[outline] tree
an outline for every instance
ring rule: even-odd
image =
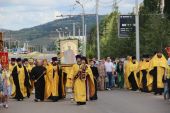
[[[170,20],[170,0],[165,0],[165,2],[164,13],[169,20]]]
[[[149,12],[150,13],[156,13],[160,12],[160,0],[144,0],[144,4],[145,10]]]
[[[163,18],[161,14],[159,14],[160,10],[160,0],[144,0],[144,6],[141,6],[140,9],[140,49],[141,55],[145,54],[149,54],[151,55],[156,51],[161,49],[164,50],[164,48],[168,46],[170,42],[170,22],[167,18]],[[135,50],[136,46],[135,41],[135,33],[133,32],[129,34],[129,38],[119,38],[118,35],[118,24],[117,22],[119,13],[115,11],[110,14],[111,15],[106,16],[104,20],[100,23],[100,33],[101,57],[108,57],[106,56],[115,57],[125,57],[128,55],[135,55]],[[96,53],[96,29],[94,28],[91,32],[92,36],[88,43],[90,48],[88,50],[90,55],[94,57],[95,57]]]

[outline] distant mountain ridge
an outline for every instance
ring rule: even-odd
[[[69,31],[71,36],[73,33],[73,23],[75,23],[75,28],[77,37],[79,34],[79,28],[81,32],[82,35],[82,16],[72,16],[74,17],[59,19],[55,20],[47,23],[30,28],[27,28],[16,31],[1,29],[0,30],[1,31],[5,32],[5,37],[8,38],[12,38],[12,40],[18,40],[22,42],[29,41],[31,44],[35,45],[48,45],[53,42],[55,42],[53,41],[59,37],[59,33],[55,30],[58,29],[58,30],[62,29],[61,36],[65,31],[64,35],[68,35],[68,33]],[[92,28],[96,25],[96,15],[88,15],[86,16],[85,17],[85,23],[87,27],[87,34],[89,33]],[[105,17],[104,15],[100,15],[99,18],[100,22]],[[66,28],[68,29],[65,29]]]

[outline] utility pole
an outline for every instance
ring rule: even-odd
[[[87,38],[87,25],[85,23],[85,34],[84,38],[85,36],[84,40],[85,39],[84,41],[85,45],[84,47],[85,51],[84,49],[85,53],[86,56],[86,50]]]
[[[100,59],[100,43],[99,30],[99,21],[98,12],[99,4],[99,0],[96,0],[96,20],[97,34],[97,56],[99,61]]]
[[[83,27],[82,31],[83,29],[83,33],[84,45],[84,50],[83,55],[86,56],[86,44],[85,39],[86,41],[85,37],[86,39],[85,34],[85,15],[84,6],[83,8],[82,21],[83,26],[81,27]]]
[[[86,50],[85,52],[86,48],[85,50],[86,45],[85,40],[86,40],[85,37],[86,39],[85,34],[85,12],[84,5],[79,2],[81,1],[77,0],[76,1],[76,3],[79,4],[82,8],[82,28],[83,42],[84,42],[83,46],[84,44],[83,48],[84,46],[83,55],[86,56]]]
[[[140,58],[140,45],[139,32],[139,11],[138,13],[139,9],[138,0],[136,0],[136,18],[135,16],[136,24],[136,58],[139,62]]]
[[[73,37],[75,37],[75,23],[73,23]]]
[[[113,6],[113,10],[114,12],[118,12],[118,4],[117,0],[114,0]]]
[[[81,35],[80,27],[79,30],[79,39]]]
[[[11,49],[11,43],[12,33],[10,33],[9,44],[9,52]]]

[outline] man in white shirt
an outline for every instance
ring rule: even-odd
[[[107,57],[107,61],[105,62],[105,66],[107,77],[108,77],[107,90],[111,90],[112,86],[112,80],[113,74],[112,73],[114,70],[114,66],[112,62],[111,61],[110,57]]]

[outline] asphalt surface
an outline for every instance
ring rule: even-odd
[[[33,96],[29,99],[25,99],[24,101],[18,102],[12,99],[10,99],[9,108],[7,109],[0,109],[0,113],[170,113],[170,103],[169,101],[165,101],[162,96],[154,96],[153,94],[149,94],[145,93],[128,91],[115,89],[116,90],[98,92],[99,99],[96,101],[91,101],[87,102],[87,105],[81,106],[76,105],[76,103],[71,103],[68,99],[62,100],[58,102],[41,102],[35,103],[33,100]]]

